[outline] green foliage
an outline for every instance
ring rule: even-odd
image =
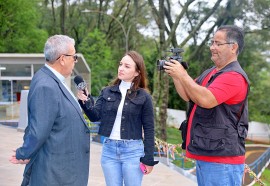
[[[153,92],[153,80],[154,72],[156,69],[157,51],[156,46],[155,48],[155,43],[152,39],[145,37],[147,38],[145,38],[141,36],[138,40],[136,45],[138,45],[138,47],[134,50],[136,50],[143,56],[147,72],[148,82],[150,92]],[[145,44],[146,43],[148,44]]]
[[[270,86],[269,82],[270,80],[270,76],[269,71],[264,70],[259,73],[257,73],[257,74],[260,79],[259,81],[255,82],[252,83],[252,85],[250,93],[249,106],[250,116],[250,120],[254,121],[258,121],[266,123],[270,123],[270,114],[269,105],[270,103],[269,98]]]
[[[269,186],[270,184],[270,170],[268,165],[268,168],[265,169],[260,178],[265,185],[265,186]],[[254,186],[260,186],[260,184],[259,183],[255,183]]]
[[[243,16],[242,20],[246,23],[245,26],[248,27],[253,27],[253,29],[257,27],[254,26],[258,26],[262,28],[257,31],[265,30],[269,32],[270,20],[269,21],[270,9],[270,1],[268,0],[247,0],[245,1],[244,2],[244,6],[240,7],[244,10],[245,10],[246,16]]]
[[[92,75],[91,86],[93,95],[98,95],[102,87],[106,86],[116,75],[118,62],[125,52],[125,39],[128,38],[128,47],[132,50],[136,50],[142,54],[145,60],[148,75],[150,92],[154,92],[154,81],[158,81],[155,75],[156,60],[160,58],[162,41],[157,35],[162,34],[160,24],[150,34],[149,29],[155,17],[151,12],[154,8],[149,6],[147,1],[133,1],[117,0],[112,2],[108,0],[100,1],[76,1],[10,0],[0,0],[0,52],[16,52],[23,53],[42,52],[44,43],[49,35],[58,34],[66,34],[75,38],[77,51],[83,54],[91,68]],[[270,91],[269,84],[270,77],[269,73],[270,67],[262,53],[270,50],[269,41],[270,34],[269,29],[269,0],[256,0],[238,1],[228,0],[215,8],[215,12],[211,15],[209,20],[205,20],[204,26],[199,29],[183,44],[186,35],[192,33],[205,15],[213,9],[204,1],[195,1],[192,8],[179,7],[179,12],[175,13],[172,8],[179,6],[168,1],[165,20],[170,13],[171,17],[168,21],[166,31],[168,35],[174,31],[168,26],[173,24],[178,13],[185,11],[175,34],[177,37],[168,42],[170,46],[185,46],[183,56],[189,65],[188,73],[195,79],[204,70],[213,65],[210,59],[209,47],[199,46],[200,42],[209,39],[217,26],[224,24],[231,24],[238,23],[242,24],[246,33],[246,44],[243,53],[239,56],[239,60],[249,77],[251,84],[249,99],[249,111],[250,119],[263,122],[270,123],[269,109],[270,101],[267,97]],[[170,79],[168,108],[186,110],[186,104],[178,95],[172,82]],[[92,12],[82,13],[83,9],[96,10],[104,13]],[[125,36],[122,29],[129,31],[129,35]],[[166,90],[155,90],[159,93]],[[148,33],[146,37],[144,32]],[[64,10],[64,14],[60,14]]]
[[[270,86],[269,82],[270,80],[270,74],[269,72],[270,68],[270,64],[266,62],[266,57],[262,55],[262,51],[265,49],[266,51],[269,46],[265,41],[263,36],[255,34],[250,34],[246,35],[246,42],[245,47],[243,52],[239,58],[240,63],[245,70],[248,76],[250,81],[249,104],[249,117],[251,121],[257,121],[265,123],[270,123],[270,112],[269,108],[270,102],[269,98]]]
[[[10,0],[6,1],[0,1],[0,52],[13,53],[18,52],[22,53],[37,52],[43,52],[44,43],[47,39],[47,35],[46,31],[37,28],[37,22],[39,19],[39,15],[36,8],[37,2],[33,1],[15,0]]]
[[[88,128],[89,127],[91,127],[91,122],[87,116],[86,115],[85,113],[84,115],[84,119],[86,120]]]
[[[88,37],[84,38],[82,42],[79,46],[78,52],[83,53],[84,56],[91,69],[91,91],[92,95],[97,96],[99,95],[100,91],[104,86],[108,85],[109,81],[117,74],[117,70],[116,66],[118,65],[118,61],[113,61],[111,55],[111,49],[106,42],[106,39],[104,34],[97,29],[96,28],[93,32],[89,32]]]

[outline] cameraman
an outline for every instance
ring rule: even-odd
[[[226,25],[218,28],[209,44],[212,56],[211,59],[215,65],[211,68],[205,71],[194,81],[183,67],[178,61],[174,60],[165,63],[165,72],[172,77],[178,94],[186,101],[190,102],[188,111],[186,145],[183,147],[186,148],[186,156],[196,160],[196,169],[197,181],[199,186],[221,186],[228,185],[241,186],[245,160],[245,139],[247,135],[248,125],[248,111],[247,98],[249,86],[249,81],[247,75],[241,67],[237,59],[238,56],[243,49],[244,43],[244,33],[238,26]]]

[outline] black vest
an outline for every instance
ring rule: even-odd
[[[239,156],[245,154],[245,139],[247,135],[248,127],[248,98],[247,100],[248,91],[246,97],[241,103],[230,105],[223,103],[213,108],[209,109],[204,108],[197,106],[193,119],[191,128],[190,141],[188,148],[189,152],[196,155],[211,156]],[[221,70],[212,76],[206,85],[207,87],[214,81],[216,77],[225,72],[233,71],[241,74],[246,80],[249,83],[248,77],[237,61],[236,61],[229,64]],[[204,79],[215,67],[212,67],[204,72],[196,81],[200,86]],[[194,103],[190,103],[189,113],[192,109]],[[248,89],[249,91],[249,84]]]

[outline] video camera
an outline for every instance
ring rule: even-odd
[[[184,50],[180,48],[171,48],[169,52],[173,53],[173,55],[168,57],[170,58],[168,59],[173,59],[178,61],[185,69],[188,69],[188,64],[186,62],[182,61],[182,56],[179,54],[185,51]],[[164,68],[165,62],[168,60],[157,60],[157,68],[159,71],[164,70]],[[169,60],[168,62],[170,62]]]

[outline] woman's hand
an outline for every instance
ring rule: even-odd
[[[82,100],[82,101],[84,105],[85,101],[89,98],[88,97],[87,95],[86,97],[87,94],[88,96],[88,90],[86,88],[85,90],[86,94],[83,92],[85,91],[80,90],[77,91],[77,98],[81,100]]]
[[[150,166],[146,165],[145,164],[146,170],[145,174],[150,174],[152,171],[154,166]]]

